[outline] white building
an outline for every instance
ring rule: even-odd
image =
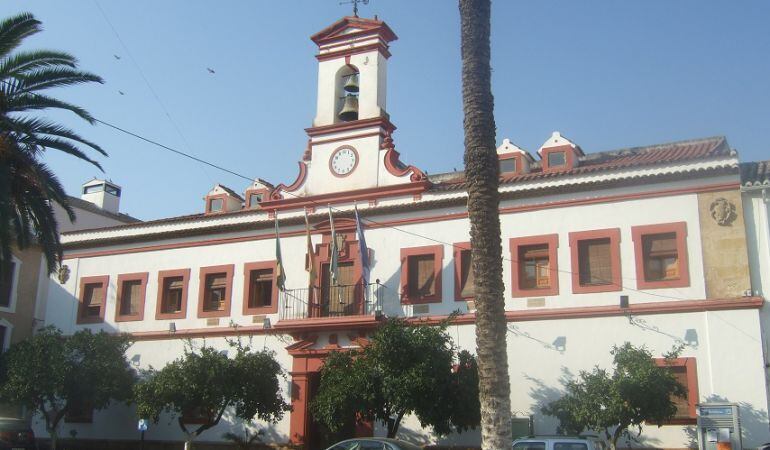
[[[50,284],[46,276],[47,262],[39,246],[34,244],[23,250],[12,248],[13,267],[7,279],[0,279],[0,352],[5,351],[10,345],[29,338],[36,327],[44,322],[45,310],[44,306]],[[52,204],[60,232],[96,228],[140,222],[135,218],[118,212],[120,192],[120,188],[108,181],[94,179],[84,184],[82,198],[70,196],[68,198],[71,207],[76,216],[74,221],[70,219],[64,209],[57,203]],[[111,193],[103,194],[100,199],[87,195],[87,190],[96,191],[95,186],[111,185],[115,190]],[[18,408],[0,404],[0,417],[22,414]],[[104,196],[110,209],[105,209]]]
[[[431,176],[399,159],[386,106],[387,63],[395,33],[382,21],[347,16],[314,36],[319,69],[317,113],[307,133],[310,140],[294,183],[273,186],[258,179],[241,195],[219,184],[207,194],[202,214],[63,234],[65,263],[73,276],[63,284],[53,279],[45,307],[47,321],[70,333],[83,328],[131,333],[136,341],[128,355],[138,368],[159,367],[180,355],[187,338],[226,349],[225,337],[244,334],[264,341],[290,374],[292,412],[276,425],[263,424],[268,441],[302,443],[308,448],[321,448],[321,437],[306,408],[325,354],[336,349],[359,346],[385,316],[407,316],[433,323],[460,309],[452,334],[459,346],[475,352],[473,286],[469,275],[467,198],[461,172]],[[725,400],[741,404],[745,447],[769,441],[761,311],[763,298],[752,293],[744,214],[737,154],[719,137],[594,153],[556,132],[533,154],[505,140],[498,150],[502,169],[500,210],[503,239],[506,312],[513,410],[534,415],[536,433],[553,433],[556,422],[539,411],[542,404],[559,396],[562,377],[611,363],[610,347],[627,341],[642,344],[661,357],[675,345],[686,344],[674,370],[690,392],[675,421],[660,428],[646,427],[641,446],[664,448],[694,447],[695,404]],[[135,439],[133,410],[117,406],[94,414],[90,423],[65,423],[63,433],[75,429],[80,439]],[[309,214],[318,273],[328,274],[331,206],[340,243],[340,287],[329,287],[328,276],[322,276],[315,291],[308,288],[304,215]],[[371,263],[371,303],[365,303],[353,210],[356,205],[363,216]],[[274,217],[278,215],[288,293],[279,293],[275,285]],[[163,419],[146,433],[149,440],[182,440],[177,424]],[[402,425],[402,437],[429,443],[435,439],[412,418]],[[218,440],[223,432],[243,425],[226,421],[203,435],[202,440]],[[442,439],[447,444],[478,442],[478,432]]]

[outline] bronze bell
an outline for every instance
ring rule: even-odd
[[[354,73],[348,77],[346,82],[343,87],[344,91],[348,93],[359,93],[358,73]]]
[[[353,95],[348,94],[345,97],[343,106],[341,110],[338,115],[339,118],[344,121],[350,121],[358,119],[358,97]]]

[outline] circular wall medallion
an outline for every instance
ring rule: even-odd
[[[333,174],[338,177],[345,177],[354,171],[357,165],[359,160],[357,151],[352,146],[342,146],[335,150],[330,157],[329,164],[330,169]]]
[[[727,226],[731,224],[737,217],[735,204],[723,198],[718,198],[712,202],[709,209],[712,217],[718,225]]]

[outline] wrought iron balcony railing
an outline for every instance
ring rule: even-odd
[[[382,311],[382,306],[387,290],[384,285],[377,283],[372,283],[367,285],[360,284],[350,285],[340,285],[318,288],[288,289],[280,292],[279,315],[279,320],[292,320],[314,318],[325,318],[350,316],[373,315]]]

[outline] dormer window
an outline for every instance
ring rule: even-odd
[[[99,184],[98,185],[94,185],[86,186],[83,188],[83,194],[88,194],[95,193],[103,191],[103,185]]]
[[[249,198],[248,205],[250,207],[255,207],[259,205],[263,200],[264,194],[260,193],[251,193],[248,198]]]
[[[209,199],[209,212],[221,212],[223,208],[223,200],[224,199],[220,198]]]
[[[553,152],[549,152],[547,156],[548,162],[548,168],[554,168],[564,166],[567,164],[566,152],[562,151],[557,151]]]
[[[516,173],[518,164],[516,156],[504,159],[500,159],[499,164],[501,174],[506,173]]]
[[[544,172],[565,171],[573,169],[579,165],[579,158],[584,155],[581,148],[558,132],[554,132],[538,151],[542,161],[542,169]]]

